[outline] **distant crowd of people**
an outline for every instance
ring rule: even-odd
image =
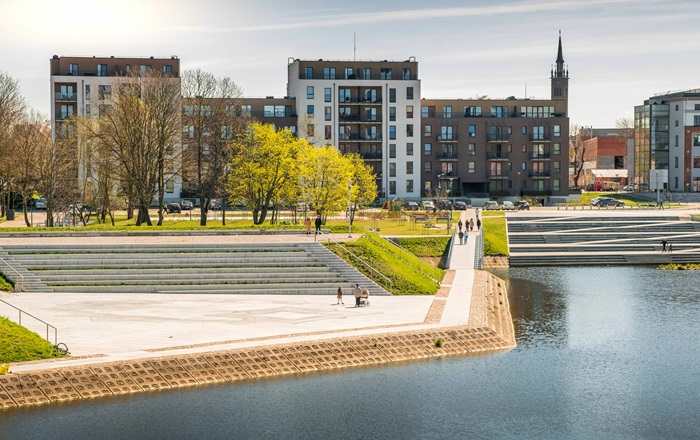
[[[468,237],[467,233],[475,230],[479,231],[481,226],[481,222],[477,210],[476,215],[476,222],[473,217],[464,223],[461,218],[458,222],[458,236],[460,241],[460,245],[466,244]]]

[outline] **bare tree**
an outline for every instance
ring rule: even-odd
[[[573,133],[571,143],[571,147],[569,151],[570,159],[573,169],[573,175],[574,185],[577,189],[579,186],[579,181],[584,168],[586,148],[584,141],[591,138],[591,130],[581,126],[573,125],[570,131]]]
[[[27,210],[29,201],[37,188],[37,181],[35,161],[42,144],[51,138],[50,127],[40,115],[32,113],[29,117],[15,126],[12,132],[10,161],[11,171],[14,175],[14,189],[21,196],[23,214],[26,226],[31,226]]]
[[[46,200],[46,226],[51,227],[55,226],[56,214],[66,209],[71,201],[75,200],[77,196],[76,174],[77,162],[74,147],[74,138],[52,140],[49,130],[43,130],[37,140],[36,156],[34,161],[37,191],[41,193]]]
[[[25,111],[25,105],[24,98],[21,96],[18,82],[7,74],[0,71],[0,216],[4,216],[10,204],[10,198],[12,187],[12,168],[10,161],[13,156],[11,143],[12,131],[16,124],[23,118]]]
[[[617,119],[615,124],[617,129],[618,128],[630,129],[634,128],[634,123],[632,119],[627,117],[623,117]]]
[[[183,161],[189,173],[195,175],[193,188],[199,199],[200,211],[200,224],[205,227],[212,198],[217,196],[225,198],[224,191],[227,169],[231,156],[231,141],[239,136],[246,125],[246,117],[241,114],[237,101],[241,94],[241,89],[229,78],[216,78],[213,74],[198,69],[191,71],[186,71],[183,76],[183,96],[185,97],[183,121],[187,146]]]

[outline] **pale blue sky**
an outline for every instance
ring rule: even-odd
[[[549,69],[555,58],[557,30],[562,28],[565,56],[571,74],[570,113],[572,123],[601,127],[614,125],[616,118],[632,116],[633,106],[651,94],[669,89],[700,88],[700,0],[562,0],[486,1],[478,0],[446,1],[287,0],[283,1],[187,0],[86,0],[64,1],[0,0],[4,17],[0,29],[0,69],[18,78],[30,104],[46,114],[49,108],[49,60],[52,55],[180,56],[184,68],[200,67],[219,75],[228,75],[243,87],[246,96],[285,95],[287,57],[352,59],[352,33],[357,32],[358,59],[404,59],[412,55],[418,58],[424,98],[469,98],[480,94],[496,97],[523,96],[526,82],[529,97],[549,96]]]

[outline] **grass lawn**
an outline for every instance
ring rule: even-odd
[[[483,217],[505,217],[505,211],[501,210],[481,210],[479,214]]]
[[[424,261],[428,262],[434,267],[438,267],[445,268],[446,259],[449,248],[450,237],[434,237],[396,238],[392,240]]]
[[[489,256],[508,256],[509,252],[506,233],[506,221],[504,216],[484,216],[482,219],[482,225],[484,236],[484,255]]]
[[[399,248],[378,235],[370,233],[352,242],[348,242],[344,245],[349,251],[361,258],[372,267],[390,279],[390,282],[369,269],[352,255],[348,253],[339,245],[332,243],[328,245],[331,250],[354,266],[394,295],[417,294],[433,294],[438,290],[443,271],[430,265],[409,251]]]
[[[700,221],[700,214],[692,214],[690,217],[692,221]]]
[[[0,317],[0,363],[4,363],[35,360],[59,357],[62,355],[55,351],[51,345],[38,335],[15,323],[3,317]]]
[[[672,263],[660,265],[658,268],[664,270],[700,270],[700,262],[698,263],[688,263],[682,264]]]
[[[8,291],[8,292],[13,290],[13,286],[1,273],[0,276],[0,291]]]

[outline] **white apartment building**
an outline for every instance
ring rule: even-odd
[[[342,61],[289,59],[287,93],[290,98],[295,98],[298,121],[298,136],[306,138],[317,145],[334,145],[344,153],[359,153],[374,169],[377,177],[380,196],[389,199],[420,199],[421,150],[420,146],[421,124],[420,99],[421,95],[417,61],[412,58],[405,61]]]

